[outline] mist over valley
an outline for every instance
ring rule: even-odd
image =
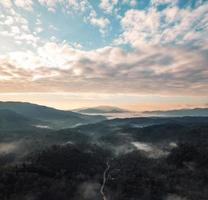
[[[0,198],[15,200],[30,198],[40,200],[44,199],[46,194],[48,199],[69,199],[114,200],[139,198],[144,199],[184,199],[191,200],[207,198],[207,186],[206,177],[202,178],[201,174],[205,175],[208,158],[207,154],[208,134],[208,117],[195,117],[191,116],[181,117],[141,117],[108,119],[99,115],[95,117],[84,115],[69,111],[62,111],[51,108],[33,104],[24,103],[0,102],[0,176],[2,181],[0,192]],[[200,191],[203,186],[204,192]],[[72,123],[67,123],[70,119]]]

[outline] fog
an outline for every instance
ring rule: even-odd
[[[138,150],[145,153],[146,156],[151,158],[155,158],[155,159],[166,156],[169,154],[169,151],[165,150],[161,147],[148,143],[146,143],[135,141],[137,142],[132,142],[131,144]]]
[[[35,125],[36,128],[48,129],[52,129],[50,126],[46,125]]]
[[[100,189],[101,185],[99,183],[91,181],[87,181],[89,182],[85,182],[78,187],[77,194],[75,198],[73,199],[76,200],[101,200]]]
[[[149,144],[140,142],[132,142],[133,145],[139,150],[146,151],[144,152],[149,152],[153,151],[153,149]]]
[[[19,147],[20,143],[21,142],[3,142],[5,143],[0,143],[0,154],[6,154],[15,152]]]

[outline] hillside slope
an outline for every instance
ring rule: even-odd
[[[26,117],[27,118],[33,118],[41,121],[45,123],[48,123],[48,126],[52,127],[57,129],[70,127],[75,126],[79,124],[84,124],[97,122],[101,121],[105,119],[105,117],[101,116],[94,116],[84,115],[82,114],[69,111],[65,111],[52,108],[35,104],[19,102],[0,102],[0,110],[10,110]]]
[[[0,129],[3,130],[17,130],[26,129],[30,129],[34,126],[32,125],[39,122],[36,120],[30,119],[24,116],[13,111],[4,109],[5,110],[0,110]]]

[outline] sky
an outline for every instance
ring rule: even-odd
[[[203,0],[2,0],[0,6],[0,101],[26,101],[51,106],[62,109],[67,109],[103,105],[119,106],[128,109],[141,111],[146,110],[160,110],[200,107],[208,107],[208,0]]]

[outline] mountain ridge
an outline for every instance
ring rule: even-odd
[[[166,116],[208,116],[208,108],[193,108],[189,109],[187,108],[185,109],[177,109],[162,111],[163,110],[148,111],[144,111],[143,114],[157,115]]]
[[[89,113],[94,114],[99,113],[97,114],[101,113],[100,114],[102,113],[104,114],[111,113],[122,113],[131,112],[129,111],[118,107],[110,106],[104,106],[100,105],[102,106],[98,106],[86,108],[80,108],[73,110],[80,113]]]
[[[54,108],[49,107],[25,102],[10,102],[12,101],[6,102],[2,102],[1,100],[0,105],[0,110],[8,110],[13,111],[27,118],[31,118],[36,119],[48,124],[50,126],[57,129],[62,128],[72,127],[77,125],[78,124],[85,124],[94,122],[98,122],[107,119],[103,116],[99,116],[99,115],[94,116],[86,115],[70,111],[59,110]]]

